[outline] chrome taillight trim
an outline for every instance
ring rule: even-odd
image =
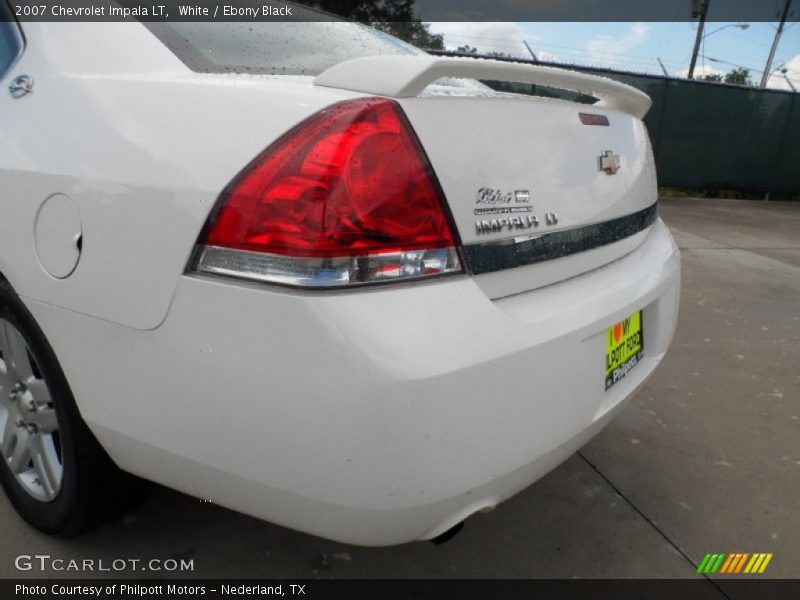
[[[463,268],[456,247],[449,247],[371,254],[360,256],[329,257],[319,258],[287,256],[207,245],[200,248],[193,271],[203,273],[306,289],[334,289],[360,285],[376,284],[424,279],[441,275],[463,273]]]
[[[642,210],[622,217],[579,227],[535,235],[472,244],[464,246],[465,258],[470,272],[475,275],[494,272],[543,262],[583,252],[619,241],[640,232],[653,224],[657,217],[657,202]]]

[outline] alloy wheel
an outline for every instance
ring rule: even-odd
[[[63,480],[62,450],[58,419],[49,389],[30,348],[22,334],[10,321],[0,318],[0,455],[23,489],[35,499],[44,502],[50,502],[58,496]]]

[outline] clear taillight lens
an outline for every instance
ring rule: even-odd
[[[421,278],[462,271],[456,240],[440,188],[413,130],[396,102],[378,97],[343,102],[324,109],[286,133],[245,168],[222,195],[205,234],[194,266],[197,271],[303,287],[332,287]]]

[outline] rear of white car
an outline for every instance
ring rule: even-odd
[[[21,72],[34,76],[35,92],[23,98],[2,98],[0,154],[0,271],[23,301],[52,347],[86,424],[115,463],[125,471],[270,521],[334,539],[370,546],[434,538],[479,510],[489,509],[541,477],[593,436],[658,365],[671,341],[678,310],[679,254],[656,210],[656,181],[651,149],[641,119],[650,104],[645,96],[621,84],[568,72],[492,61],[432,58],[347,23],[306,23],[319,35],[375,36],[371,51],[304,68],[302,55],[271,59],[269,52],[238,52],[219,40],[259,45],[232,24],[179,26],[27,24],[25,49],[2,85]],[[601,98],[596,104],[496,93],[473,81],[452,82],[449,77],[514,81],[580,90]],[[69,198],[62,226],[36,227],[56,194]],[[49,261],[60,266],[75,256],[71,272],[53,274]],[[122,56],[101,52],[107,45],[127,50]]]

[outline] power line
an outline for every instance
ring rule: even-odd
[[[647,74],[647,71],[637,71],[636,68],[628,68],[624,66],[620,66],[598,65],[589,61],[583,61],[570,57],[565,57],[569,60],[560,60],[542,59],[540,54],[538,62],[551,63],[558,63],[565,67],[601,68],[626,72]],[[703,56],[709,61],[733,66],[745,69],[755,72],[761,72],[760,70],[723,60],[707,56]],[[794,83],[800,85],[800,81],[782,74],[787,79]],[[512,58],[528,59],[527,55]],[[771,76],[775,76],[774,72]]]
[[[655,51],[648,64],[647,68],[655,68],[655,61],[657,59],[663,70],[664,68],[662,60],[660,57],[661,53],[668,40],[671,40],[674,34],[674,30],[680,20],[679,17],[683,14],[685,14],[691,10],[691,4],[692,0],[683,0],[683,2],[676,2],[676,7],[674,17],[668,26],[662,39]]]
[[[729,31],[730,34],[745,41],[747,41],[753,44],[758,45],[764,47],[768,47],[771,45],[756,41],[734,31]]]
[[[674,31],[678,23],[674,20],[667,28],[664,35],[653,56],[650,60],[648,67],[652,65],[655,60],[657,59],[661,62],[660,56],[663,48],[666,46],[667,42],[671,40],[674,34]]]
[[[784,28],[784,32],[796,25],[798,24],[798,21],[795,21],[791,23],[791,24]]]
[[[544,47],[545,51],[550,48],[556,49],[554,59],[558,62],[569,62],[596,65],[600,61],[623,64],[609,66],[627,69],[630,64],[630,68],[656,71],[654,60],[659,56],[649,57],[605,50],[590,50],[546,42],[536,41],[532,44],[536,47]],[[515,40],[488,36],[465,34],[453,34],[447,33],[447,38],[469,43],[479,40],[493,42],[493,45],[516,50],[515,55],[521,57],[527,56],[523,40]],[[699,54],[704,60],[745,69],[754,73],[763,73],[763,70],[712,57],[703,53]],[[681,23],[673,22],[666,31],[659,46],[658,51],[667,43],[674,33],[673,28]],[[675,70],[683,69],[685,62],[666,59],[661,61]],[[765,45],[730,31],[737,37],[761,46]],[[742,55],[733,55],[735,58]]]
[[[544,42],[536,41],[532,44],[537,47],[554,48],[561,51],[565,51],[569,54],[575,54],[590,60],[600,55],[614,58],[623,59],[628,62],[638,63],[644,65],[649,65],[653,59],[642,55],[635,55],[605,50],[588,51],[589,50]],[[518,49],[522,55],[524,46],[522,41],[517,41],[506,38],[498,38],[465,34],[447,34],[447,38],[454,38],[468,43],[474,40],[482,40],[491,41],[498,45],[508,48],[513,47]],[[677,67],[681,64],[674,61],[666,60],[665,63]]]
[[[508,45],[522,45],[523,41],[518,41],[507,38],[496,38],[492,37],[467,34],[449,34],[448,32],[447,37],[457,38],[468,41],[473,40],[482,40],[498,42]],[[544,46],[575,51],[575,52],[588,53],[590,52],[585,49],[543,42],[536,40],[533,45],[540,46]]]
[[[763,73],[763,70],[757,69],[739,64],[719,59],[713,58],[709,56],[704,56],[704,58],[712,62],[730,65],[736,67],[740,68],[745,69],[752,72]]]

